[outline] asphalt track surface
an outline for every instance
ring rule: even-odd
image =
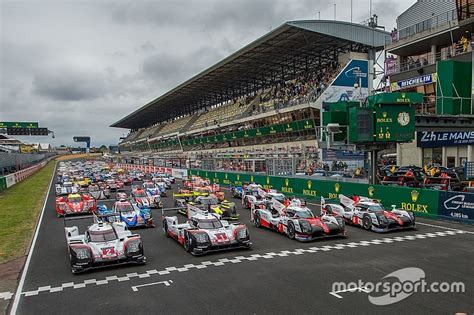
[[[470,226],[438,221],[418,220],[417,230],[379,234],[348,226],[348,238],[319,240],[311,243],[301,243],[271,231],[255,228],[250,222],[249,210],[240,208],[239,200],[234,199],[239,206],[240,221],[248,225],[253,246],[252,250],[236,250],[195,257],[189,254],[174,240],[166,238],[162,230],[161,211],[153,210],[157,228],[134,230],[142,236],[148,262],[144,265],[118,266],[75,275],[71,274],[65,240],[63,220],[56,217],[54,209],[55,196],[53,189],[49,193],[37,240],[18,302],[17,314],[84,314],[99,313],[106,314],[141,313],[176,314],[192,313],[205,314],[240,314],[269,313],[276,314],[355,313],[359,314],[378,313],[449,313],[474,311],[474,246],[474,229]],[[394,304],[377,307],[368,300],[368,293],[359,290],[331,294],[333,282],[369,281],[376,282],[393,271],[408,267],[417,267],[424,270],[427,282],[465,282],[465,293],[416,293]],[[169,190],[168,197],[164,198],[165,207],[172,207],[173,199]]]

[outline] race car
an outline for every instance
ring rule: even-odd
[[[324,214],[320,216],[316,216],[305,204],[298,199],[292,199],[287,207],[275,199],[271,199],[264,202],[257,206],[253,205],[251,212],[251,220],[257,228],[264,227],[286,235],[291,239],[295,239],[304,242],[311,241],[320,238],[334,237],[341,236],[346,236],[346,232],[344,220],[340,217]]]
[[[140,207],[150,207],[151,201],[146,193],[143,189],[138,187],[134,187],[133,189],[132,187],[131,197],[134,202]]]
[[[184,223],[179,223],[177,216],[165,216],[163,222],[163,229],[166,236],[174,239],[183,245],[184,249],[193,255],[202,255],[210,252],[240,248],[251,248],[252,244],[250,240],[249,232],[247,228],[244,224],[238,223],[229,224],[228,221],[219,219],[217,215],[210,213],[188,204],[188,220]]]
[[[60,184],[56,184],[55,191],[56,189],[56,195],[58,196],[72,194],[78,193],[80,187],[72,182],[67,181]]]
[[[169,179],[161,177],[155,177],[157,178],[153,178],[153,182],[156,182],[154,183],[162,185],[166,188],[164,189],[171,189],[171,181]]]
[[[218,197],[213,194],[206,196],[197,196],[193,202],[188,202],[188,204],[195,206],[201,209],[218,215],[220,219],[233,220],[237,220],[239,217],[236,210],[236,206],[234,202],[229,202],[231,201],[224,200],[220,202]]]
[[[162,207],[162,203],[161,198],[162,188],[156,185],[151,181],[147,181],[142,184],[143,188],[145,191],[147,196],[153,207]]]
[[[151,209],[147,207],[141,207],[127,200],[120,200],[115,202],[111,210],[106,207],[106,206],[102,204],[97,207],[97,213],[99,217],[105,218],[107,222],[119,221],[124,222],[128,228],[145,227],[155,227]]]
[[[324,207],[330,207],[330,211],[344,218],[346,223],[358,226],[370,231],[379,232],[384,232],[403,229],[415,229],[415,217],[412,211],[398,210],[394,205],[390,210],[385,209],[382,204],[372,199],[366,197],[354,196],[351,198],[343,195],[339,195],[340,204],[343,207],[337,207],[330,204]]]
[[[95,200],[102,199],[109,199],[110,197],[110,191],[109,189],[105,187],[105,188],[97,184],[91,184],[88,188],[88,194],[92,196]]]
[[[280,193],[275,190],[271,190],[265,191],[260,188],[253,188],[248,195],[247,191],[242,200],[243,206],[250,210],[254,204],[265,203],[265,202],[275,200],[287,206],[289,203],[289,199],[282,193]]]
[[[94,198],[90,196],[85,194],[81,195],[82,194],[70,194],[66,197],[60,197],[56,198],[56,205],[55,209],[58,217],[74,214],[92,213],[96,211],[97,206],[96,202]]]
[[[115,181],[117,180],[112,179],[108,179],[107,178],[106,183],[110,191],[117,191],[119,188],[120,190],[119,183]]]
[[[79,229],[77,226],[65,227],[68,251],[72,273],[77,273],[92,269],[113,265],[129,264],[131,263],[144,264],[146,259],[140,235],[131,233],[126,227],[125,223],[120,222],[109,223],[97,220],[87,228],[84,234],[79,234]]]
[[[253,185],[250,187],[255,188],[259,188],[263,189],[261,185],[256,184],[254,183],[246,182],[241,186],[230,186],[230,192],[233,197],[236,198],[242,199],[245,192],[250,185]]]
[[[81,187],[88,187],[92,182],[92,181],[89,177],[85,177],[79,176],[81,177],[76,177],[74,183]]]
[[[126,193],[124,192],[117,192],[115,196],[116,196],[116,200],[118,201],[119,200],[124,200],[128,199],[128,197]]]

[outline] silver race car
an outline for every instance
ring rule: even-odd
[[[178,223],[178,216],[164,216],[163,225],[163,230],[167,237],[173,238],[181,244],[186,251],[194,255],[200,255],[215,251],[227,250],[239,248],[251,248],[249,232],[245,224],[237,223],[229,224],[229,222],[224,220],[220,220],[219,216],[200,209],[189,204],[187,209],[188,217],[188,221],[184,223]]]
[[[87,228],[84,234],[80,234],[78,226],[65,227],[68,250],[72,272],[77,273],[85,271],[90,269],[131,263],[142,264],[146,262],[143,246],[140,235],[131,233],[126,227],[125,222],[103,222],[95,216],[94,223]],[[72,221],[78,219],[68,219]]]

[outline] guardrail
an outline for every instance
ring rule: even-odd
[[[2,177],[0,177],[0,191],[4,190],[11,187],[12,186],[28,177],[36,172],[47,164],[49,160],[48,161],[44,161],[28,168],[19,171]]]

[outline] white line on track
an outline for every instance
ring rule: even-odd
[[[351,292],[357,292],[355,291],[369,293],[370,291],[365,287],[354,287],[356,288],[345,289],[347,290],[332,291],[328,293],[336,297],[342,299],[343,297],[338,293]]]
[[[325,245],[274,252],[263,253],[261,254],[257,253],[245,256],[238,256],[226,258],[222,258],[215,261],[206,261],[194,264],[188,264],[178,267],[168,267],[162,270],[149,270],[142,273],[133,272],[122,276],[109,276],[101,280],[90,279],[77,283],[71,282],[62,284],[56,287],[49,285],[40,287],[34,290],[27,291],[20,294],[26,297],[35,296],[41,293],[56,293],[64,290],[79,289],[95,285],[97,286],[117,282],[129,281],[133,279],[138,279],[149,278],[154,275],[163,276],[174,272],[179,273],[186,272],[195,269],[203,269],[246,262],[244,261],[253,261],[287,257],[336,250],[340,250],[384,244],[407,241],[421,240],[431,238],[444,237],[465,234],[465,231],[457,230],[454,231],[448,230],[446,231],[441,231],[400,236],[387,237],[376,239],[345,243],[333,243]],[[8,294],[8,291],[0,294]]]
[[[141,285],[133,286],[131,287],[134,292],[138,292],[138,288],[140,287],[153,286],[151,285],[163,284],[167,287],[170,286],[173,281],[171,280],[164,280],[166,281],[161,281],[157,282],[149,283]]]
[[[31,244],[27,258],[22,273],[20,281],[15,294],[14,299],[10,313],[12,315],[16,314],[19,302],[28,270],[29,264],[30,264],[32,255],[34,251],[40,228],[42,222],[43,216],[51,189],[52,185],[56,172],[57,161],[54,166],[54,170],[52,173],[48,191],[46,195],[44,203],[36,228],[33,240]]]
[[[470,231],[457,229],[443,226],[431,224],[419,222],[417,220],[416,224],[418,225],[422,225],[425,226],[438,228],[443,229],[454,231],[463,231],[465,233],[470,234],[474,234],[474,232]]]

